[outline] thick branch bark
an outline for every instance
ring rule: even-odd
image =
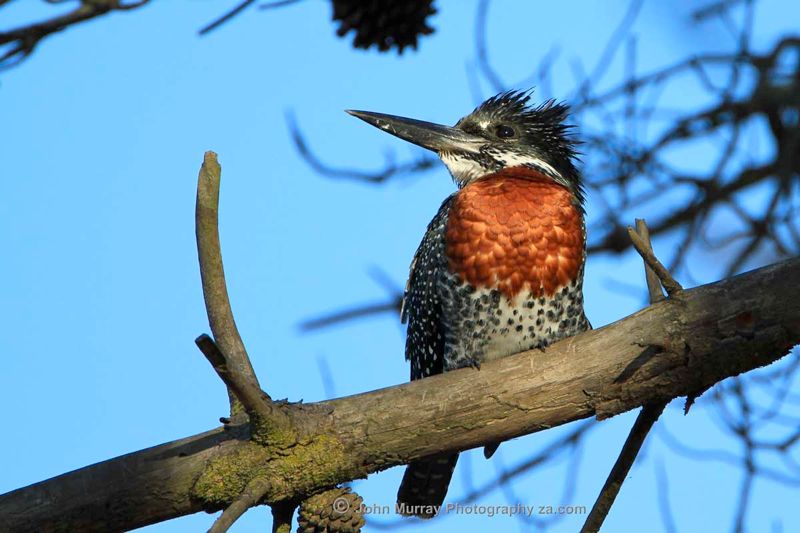
[[[543,352],[535,350],[487,363],[480,370],[465,369],[394,387],[317,404],[291,406],[291,416],[305,432],[296,445],[277,454],[246,440],[248,426],[217,430],[103,462],[0,496],[0,523],[9,530],[125,530],[207,509],[218,509],[232,502],[256,475],[271,481],[263,501],[269,503],[298,498],[326,487],[434,453],[466,449],[523,435],[590,416],[608,417],[654,401],[695,394],[721,380],[774,362],[800,340],[800,259],[794,259],[710,285],[687,290],[609,326],[559,342]]]

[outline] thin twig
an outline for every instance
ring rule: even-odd
[[[297,3],[302,0],[275,0],[275,1],[260,5],[259,8],[261,10],[266,10],[271,9],[288,6]]]
[[[198,32],[199,35],[203,36],[224,24],[255,2],[257,0],[245,0],[218,18],[202,28]]]
[[[658,276],[649,264],[645,260],[645,273],[649,296],[650,305],[665,299],[662,288],[662,284]],[[652,245],[650,239],[649,229],[644,219],[635,219],[636,229],[637,234],[641,237],[644,243],[652,253]]]
[[[228,388],[235,398],[239,400],[247,413],[252,415],[253,413],[262,418],[271,418],[274,414],[273,409],[269,409],[269,401],[267,395],[250,381],[243,379],[241,375],[230,370],[225,357],[216,344],[208,335],[202,334],[196,339],[195,343],[211,364],[218,375]]]
[[[649,267],[653,270],[670,297],[683,288],[672,276],[663,264],[657,259],[652,250],[647,243],[630,225],[627,230],[633,244],[637,251]]]
[[[637,418],[609,475],[600,493],[581,530],[583,532],[595,532],[599,531],[631,467],[635,460],[648,433],[666,405],[662,403],[645,405]]]
[[[597,532],[602,525],[643,445],[646,438],[653,426],[664,410],[668,402],[654,402],[643,406],[598,497],[583,526],[582,532]],[[655,256],[651,244],[648,227],[643,219],[636,219],[636,229],[628,228],[635,246],[644,260],[645,272],[650,302],[652,304],[664,299],[662,284],[670,295],[681,288]],[[669,282],[673,288],[672,292],[666,287]],[[659,266],[663,270],[662,275],[657,274]]]
[[[486,30],[488,15],[488,0],[484,0],[479,3],[478,10],[475,20],[475,35],[477,62],[484,76],[496,92],[504,91],[507,88],[506,84],[502,81],[488,59],[486,36]]]
[[[287,126],[296,149],[304,161],[317,173],[328,178],[341,179],[349,179],[373,183],[380,183],[385,182],[392,178],[409,174],[420,174],[438,168],[438,158],[424,154],[405,162],[397,163],[394,156],[391,152],[386,155],[386,162],[383,169],[376,171],[368,171],[352,168],[340,168],[327,165],[312,151],[293,114],[289,111],[286,115]]]
[[[360,318],[386,313],[399,313],[402,295],[386,302],[381,302],[373,304],[369,304],[348,309],[306,320],[299,325],[300,331],[312,331]]]
[[[257,388],[261,388],[235,323],[228,296],[221,253],[218,226],[218,211],[221,170],[215,152],[207,151],[198,178],[196,209],[196,235],[204,298],[210,326],[216,342],[225,357],[226,365],[231,372],[238,374]],[[235,397],[231,397],[231,415],[238,413]]]
[[[271,399],[261,388],[235,323],[228,296],[220,247],[218,227],[218,209],[221,169],[214,152],[208,151],[205,155],[198,180],[196,211],[196,234],[203,291],[207,314],[216,345],[206,336],[199,337],[197,342],[224,382],[228,385],[232,417],[240,413],[242,405],[254,424],[254,434],[266,440],[276,437],[272,429],[279,428],[285,430],[291,427],[288,415],[273,403]],[[292,431],[283,431],[278,437],[284,440],[292,438]],[[214,351],[211,346],[219,349]]]
[[[118,0],[98,0],[88,1],[84,0],[71,11],[44,21],[13,29],[5,32],[0,32],[0,45],[11,44],[10,48],[0,55],[0,68],[17,65],[32,53],[41,40],[53,34],[85,21],[104,15],[113,11],[121,11],[132,10],[147,4],[150,0],[139,0],[125,4]]]
[[[250,508],[256,505],[267,492],[271,486],[265,478],[256,478],[248,484],[236,500],[227,507],[219,518],[213,524],[208,533],[222,533],[227,532],[232,525]]]
[[[662,461],[660,459],[656,464],[656,472],[658,496],[659,509],[662,521],[663,527],[666,533],[677,533],[678,530],[675,524],[675,520],[670,506],[669,497],[669,484],[666,470]]]

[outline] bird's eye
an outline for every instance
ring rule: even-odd
[[[501,125],[496,128],[496,133],[497,137],[506,139],[514,137],[515,133],[514,129],[506,125]]]

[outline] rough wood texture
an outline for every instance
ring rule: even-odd
[[[0,524],[9,531],[114,531],[130,529],[205,509],[217,509],[234,500],[237,489],[252,479],[254,467],[272,481],[264,499],[270,503],[296,497],[426,455],[444,451],[462,450],[519,436],[594,415],[604,418],[650,402],[695,394],[723,379],[774,362],[800,341],[800,259],[794,259],[709,285],[687,290],[613,324],[555,344],[545,352],[533,351],[487,363],[480,370],[464,369],[407,384],[317,404],[293,407],[292,417],[307,433],[295,446],[276,454],[243,439],[247,426],[214,431],[106,461],[0,496]]]
[[[250,392],[257,398],[237,397],[231,393],[231,388],[228,382],[232,417],[238,412],[237,401],[243,402],[245,406],[255,410],[260,407],[264,411],[263,416],[268,418],[271,414],[268,404],[260,399],[269,400],[268,396],[264,395],[237,328],[230,305],[223,265],[218,227],[218,211],[221,175],[221,167],[214,152],[207,151],[198,178],[195,219],[196,227],[196,239],[204,299],[210,326],[219,350],[224,354],[222,367],[230,365],[235,372],[230,376],[234,379],[239,377],[243,383],[239,392]]]

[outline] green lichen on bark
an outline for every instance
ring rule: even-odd
[[[279,448],[287,448],[293,445],[297,442],[297,434],[292,424],[285,420],[279,419],[262,418],[253,414],[251,417],[251,440],[256,443],[263,446],[267,446],[272,449]]]
[[[275,531],[275,533],[291,533],[291,524],[281,524]]]
[[[251,442],[238,447],[233,451],[211,461],[196,481],[192,490],[192,496],[204,502],[209,509],[218,509],[228,505],[237,498],[251,481],[258,478],[266,480],[271,487],[264,496],[264,502],[272,502],[315,491],[322,487],[334,485],[348,476],[348,463],[343,444],[333,436],[321,435],[287,448],[267,447]]]

